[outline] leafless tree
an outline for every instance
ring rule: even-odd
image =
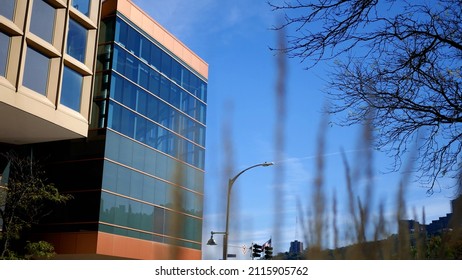
[[[298,58],[310,68],[325,60],[332,62],[328,80],[328,92],[333,102],[329,112],[341,116],[339,123],[344,126],[360,123],[371,116],[376,140],[376,148],[385,151],[395,159],[394,172],[401,168],[401,160],[411,146],[417,145],[418,153],[415,170],[419,180],[432,193],[442,178],[456,177],[461,170],[462,158],[462,17],[462,0],[427,0],[417,1],[395,0],[289,0],[280,4],[270,3],[273,10],[285,13],[285,21],[274,29],[288,28],[288,46],[283,51],[293,58]]]

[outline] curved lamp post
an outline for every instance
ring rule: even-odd
[[[266,162],[258,164],[249,167],[245,169],[240,172],[235,176],[228,181],[227,200],[226,221],[226,225],[223,240],[223,260],[227,260],[228,243],[229,227],[229,219],[230,201],[230,197],[232,188],[234,183],[240,175],[249,170],[253,168],[261,166],[264,167],[270,166],[274,164],[273,162]],[[213,234],[212,232],[212,236],[213,238]]]

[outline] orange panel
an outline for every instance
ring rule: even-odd
[[[61,254],[92,254],[96,253],[96,248],[97,232],[68,232],[64,233],[50,233],[44,234],[39,238],[51,243],[55,248],[56,253]]]
[[[182,247],[178,247],[151,241],[143,240],[127,237],[102,232],[98,232],[97,254],[108,255],[119,257],[135,259],[167,260],[170,259],[192,259],[197,260],[201,259],[201,251]]]

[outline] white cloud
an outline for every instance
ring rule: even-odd
[[[195,38],[193,37],[201,37],[201,33],[229,35],[229,32],[239,31],[239,28],[235,29],[239,24],[248,20],[266,20],[268,14],[271,14],[269,7],[265,2],[241,0],[228,1],[200,0],[189,1],[183,0],[156,1],[148,0],[133,0],[134,3],[139,6],[174,35],[184,42]],[[267,10],[269,13],[262,13],[262,8]],[[247,28],[250,25],[242,25]]]

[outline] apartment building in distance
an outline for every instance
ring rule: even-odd
[[[30,150],[34,157],[45,160],[48,178],[63,192],[71,194],[74,198],[35,229],[37,238],[49,241],[54,245],[59,258],[86,259],[200,259],[203,210],[206,113],[208,65],[143,11],[129,0],[31,0],[27,1],[11,0],[0,7],[0,114],[4,121],[0,125],[0,152],[12,149]],[[45,23],[34,23],[39,19],[46,18]]]

